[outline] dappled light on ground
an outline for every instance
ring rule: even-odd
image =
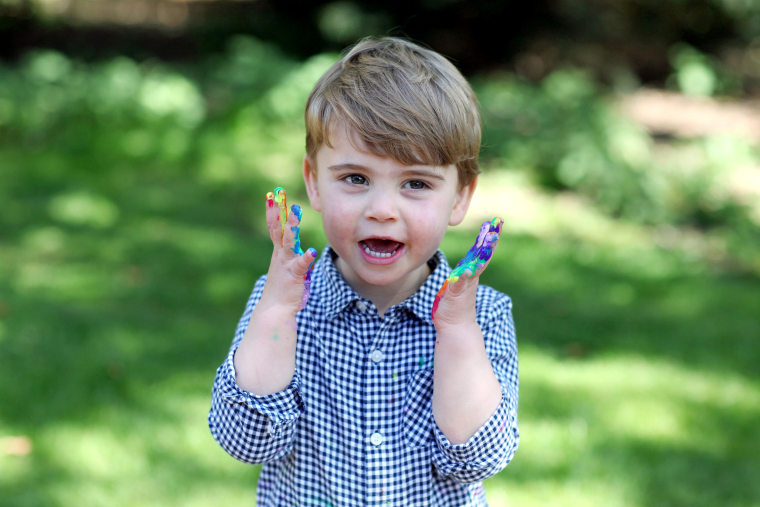
[[[0,71],[0,345],[0,497],[14,505],[253,505],[257,468],[235,462],[214,443],[206,426],[211,384],[255,279],[266,270],[271,250],[264,220],[264,193],[281,183],[304,208],[302,244],[321,248],[320,216],[309,209],[299,178],[303,146],[301,107],[314,80],[333,61],[331,54],[296,63],[256,39],[237,37],[223,56],[186,68],[121,59],[86,64],[54,52],[35,53]],[[757,221],[737,195],[724,189],[724,178],[760,164],[757,142],[734,138],[656,139],[629,118],[581,72],[559,72],[540,84],[529,84],[501,74],[476,79],[485,112],[484,172],[466,223],[450,231],[442,246],[452,264],[464,254],[477,225],[498,214],[505,219],[504,235],[483,280],[512,296],[520,353],[521,387],[521,445],[513,464],[485,484],[492,505],[751,505],[760,499],[753,473],[760,467],[760,401],[759,354]]]

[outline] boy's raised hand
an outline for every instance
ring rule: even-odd
[[[288,210],[285,190],[279,187],[266,195],[266,218],[268,230],[273,243],[273,250],[266,285],[262,299],[267,299],[269,303],[291,309],[294,314],[305,306],[309,296],[312,266],[317,254],[315,248],[310,248],[305,252],[301,249],[300,238],[300,223],[302,215],[301,208],[295,204]]]
[[[496,217],[492,220],[483,223],[475,242],[464,258],[460,260],[440,289],[435,299],[432,310],[432,317],[435,325],[456,324],[463,322],[475,320],[475,299],[480,275],[488,265],[498,243],[503,223],[501,218]]]

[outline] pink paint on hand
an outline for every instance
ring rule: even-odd
[[[495,217],[493,220],[484,222],[481,226],[479,233],[474,244],[467,253],[465,257],[459,261],[446,280],[437,294],[432,307],[431,316],[434,318],[441,299],[442,299],[449,285],[455,283],[462,277],[469,278],[473,276],[477,273],[479,268],[490,260],[492,256],[500,235],[503,223],[501,218]]]

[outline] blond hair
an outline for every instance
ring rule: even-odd
[[[389,157],[405,165],[430,165],[443,166],[454,164],[457,168],[460,187],[469,184],[479,172],[478,161],[481,139],[481,128],[477,100],[469,84],[453,64],[437,53],[400,38],[363,39],[353,47],[320,78],[308,99],[305,112],[307,156],[315,163],[317,151],[324,144],[331,147],[329,136],[332,129],[341,124],[362,141],[373,154]]]

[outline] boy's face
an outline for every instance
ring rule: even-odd
[[[349,284],[363,296],[378,295],[407,297],[417,289],[429,273],[426,263],[439,247],[448,225],[458,225],[465,216],[476,182],[459,188],[456,166],[403,165],[392,159],[371,154],[354,134],[341,127],[331,131],[331,147],[324,145],[317,152],[315,161],[304,159],[304,177],[311,206],[322,215],[323,227],[328,241],[339,256],[337,267]]]

